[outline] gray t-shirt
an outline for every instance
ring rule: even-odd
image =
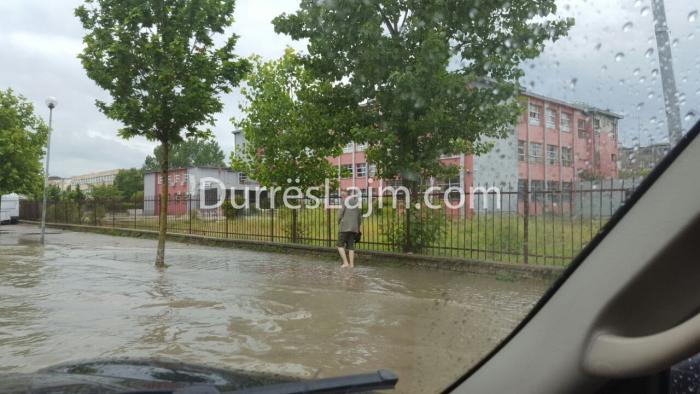
[[[356,233],[360,232],[360,227],[362,220],[362,212],[356,197],[349,197],[342,205],[341,209],[338,215],[339,232],[352,232]]]

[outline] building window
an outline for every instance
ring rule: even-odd
[[[586,128],[586,121],[583,119],[579,119],[578,122],[578,137],[581,138],[589,138],[589,134],[587,129]]]
[[[343,149],[343,153],[352,153],[353,151],[353,143],[348,143]]]
[[[362,152],[366,150],[367,146],[367,144],[356,144],[356,151],[358,152]]]
[[[182,180],[182,185],[186,185],[188,182],[188,180],[189,174],[184,174]]]
[[[527,153],[527,146],[525,141],[519,139],[518,144],[518,158],[520,162],[524,162],[526,161]]]
[[[542,109],[541,105],[531,104],[529,106],[529,124],[534,125],[540,125],[540,118],[541,120],[540,114]]]
[[[531,186],[530,190],[533,200],[537,202],[543,202],[545,199],[545,194],[543,193],[544,189],[544,182],[539,180],[532,180],[531,182]]]
[[[158,184],[162,184],[163,182],[163,177],[162,175],[158,175]]]
[[[618,162],[617,161],[617,155],[615,154],[611,154],[611,161],[614,163]]]
[[[175,174],[175,184],[176,184],[180,182],[180,177],[178,173],[176,176]]]
[[[561,113],[560,122],[560,128],[562,132],[570,132],[571,130],[571,115],[567,113],[563,112]]]
[[[341,166],[341,177],[344,178],[352,178],[353,174],[353,168],[352,164],[346,164]]]
[[[525,192],[527,184],[527,180],[522,178],[518,180],[518,200],[523,201],[525,198]]]
[[[366,177],[367,175],[367,164],[365,163],[361,163],[356,165],[356,176],[360,178]]]
[[[545,116],[546,118],[546,127],[550,129],[555,129],[556,125],[556,116],[554,111],[550,108],[546,108]]]
[[[238,177],[239,184],[244,184],[247,182],[248,178],[246,174],[244,173],[240,173],[239,172]]]
[[[557,146],[553,145],[547,145],[547,163],[550,165],[556,165],[558,164],[559,156],[559,150]]]
[[[601,128],[601,122],[599,118],[594,118],[593,122],[594,130],[597,133],[595,134],[600,134]]]
[[[556,181],[547,181],[547,189],[549,193],[547,193],[547,198],[550,203],[552,203],[557,204],[561,202],[560,199],[561,196],[560,191],[560,182]]]
[[[572,149],[568,147],[562,147],[561,150],[561,154],[562,166],[567,167],[572,167],[573,165],[573,158]]]
[[[543,145],[539,143],[530,142],[529,147],[529,159],[530,163],[544,163]]]
[[[168,180],[168,184],[171,185],[172,185],[172,176],[170,175],[169,174],[167,178]]]
[[[370,164],[369,167],[369,177],[373,178],[374,177],[376,176],[377,172],[377,168],[375,164]]]

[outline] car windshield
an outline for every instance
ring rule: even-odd
[[[146,374],[108,365],[116,360],[169,361],[239,373],[236,385],[197,371],[197,381],[230,389],[389,370],[398,376],[397,392],[440,392],[497,346],[529,312],[542,295],[698,119],[700,108],[699,3],[681,0],[463,0],[427,2],[400,0],[126,0],[3,0],[0,7],[0,276],[0,373],[28,377],[45,367],[68,365],[61,373],[148,381]],[[179,382],[173,364],[154,364],[152,380]]]

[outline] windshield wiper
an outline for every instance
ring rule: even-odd
[[[120,393],[124,394],[320,394],[369,392],[367,391],[394,389],[398,381],[398,376],[389,370],[379,370],[372,373],[361,374],[296,382],[276,384],[233,391],[221,392],[213,385],[203,384],[197,384],[172,390],[157,389],[153,390],[138,390]]]
[[[379,370],[373,373],[362,374],[297,382],[278,384],[245,389],[232,392],[229,394],[298,394],[339,393],[350,393],[363,392],[373,390],[380,390],[393,389],[398,381],[398,376],[392,372],[387,370]]]

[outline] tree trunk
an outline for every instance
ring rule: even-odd
[[[163,154],[161,159],[160,168],[160,173],[162,177],[159,216],[159,231],[157,251],[156,261],[155,263],[156,267],[165,267],[165,245],[167,229],[168,196],[169,188],[168,176],[169,166],[169,141],[162,141],[161,145]]]

